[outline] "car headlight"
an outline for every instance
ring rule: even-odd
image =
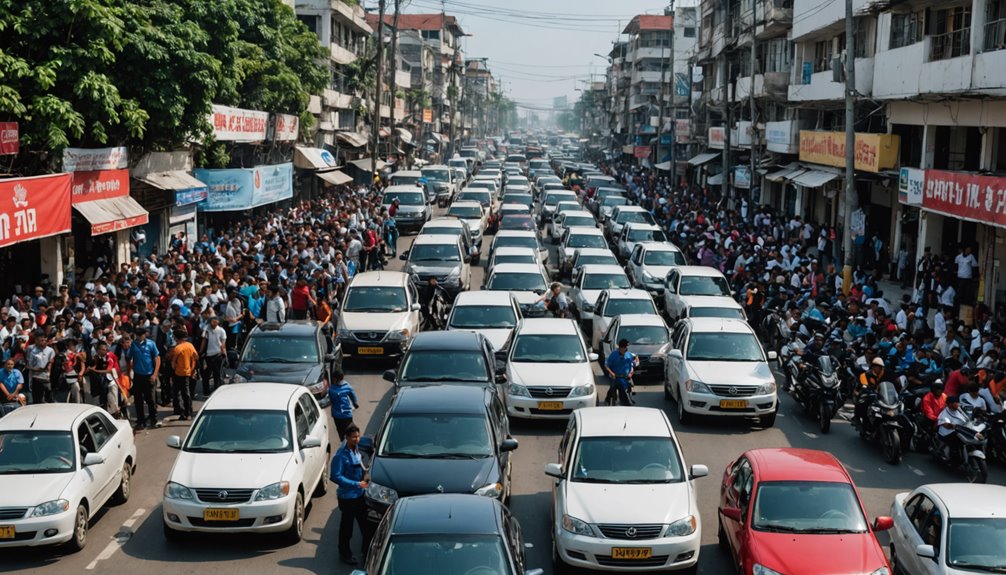
[[[344,327],[339,327],[337,334],[338,339],[352,339],[352,332],[348,328]]]
[[[712,394],[711,389],[705,384],[701,382],[694,380],[688,379],[685,383],[685,387],[686,391],[695,393],[699,393]]]
[[[498,498],[502,493],[502,485],[499,483],[495,483],[493,484],[487,485],[475,490],[474,494],[487,497]]]
[[[664,534],[665,537],[677,537],[688,536],[695,532],[697,525],[696,518],[692,515],[688,516],[669,525]]]
[[[585,385],[577,386],[572,389],[568,397],[581,397],[588,396],[594,393],[594,384],[587,384]]]
[[[783,574],[774,570],[768,568],[760,564],[755,563],[752,570],[753,575],[783,575]]]
[[[43,503],[35,507],[29,517],[40,517],[53,515],[68,511],[70,506],[69,501],[62,499],[57,499]]]
[[[757,393],[759,395],[766,395],[776,393],[777,388],[775,381],[763,384],[758,388]]]
[[[387,336],[387,341],[403,341],[409,338],[409,329],[404,329],[402,330],[397,330],[389,332]]]
[[[393,504],[398,498],[397,491],[389,487],[383,486],[372,481],[370,481],[366,489],[366,496],[375,501],[389,505]]]
[[[327,393],[329,386],[328,382],[323,379],[311,385],[307,386],[307,388],[312,395],[317,395]]]
[[[259,490],[259,491],[255,498],[255,501],[267,501],[279,499],[288,495],[290,491],[289,482],[281,481],[267,486]]]
[[[563,514],[562,519],[562,528],[566,531],[575,534],[589,536],[593,536],[594,534],[590,526],[586,522],[571,516]]]
[[[517,397],[530,397],[530,393],[526,386],[521,384],[511,383],[509,387],[509,395]]]
[[[164,492],[164,497],[168,499],[187,500],[194,500],[195,498],[193,491],[189,488],[180,484],[173,482],[169,482],[165,485]]]
[[[886,567],[882,567],[869,574],[872,575],[891,575],[890,570]]]

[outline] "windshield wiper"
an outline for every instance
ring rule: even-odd
[[[423,457],[437,459],[480,459],[488,457],[490,455],[482,454],[449,453],[447,452],[442,453],[424,454]]]
[[[779,525],[757,525],[755,529],[759,529],[772,532],[801,533],[805,532],[805,530],[798,528],[789,526]]]
[[[635,479],[631,480],[620,481],[617,483],[626,484],[665,484],[670,483],[674,481],[673,479]]]
[[[848,529],[826,528],[807,528],[800,531],[804,533],[815,534],[839,534],[860,533],[863,531],[859,531]]]
[[[427,377],[404,378],[402,382],[434,382],[457,381],[487,381],[478,379],[454,376],[425,376]]]
[[[988,565],[972,564],[966,561],[956,561],[949,564],[954,567],[962,567],[967,569],[976,570],[994,573],[1006,573],[1006,565],[996,565],[998,566]]]

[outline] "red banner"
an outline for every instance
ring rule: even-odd
[[[19,127],[17,122],[2,122],[0,125],[0,155],[15,155],[19,153]]]
[[[974,221],[1002,226],[1006,226],[1006,178],[936,170],[926,170],[924,191],[922,205],[924,209]]]
[[[651,150],[649,146],[635,146],[633,151],[634,153],[634,157],[639,158],[645,158],[649,157]]]
[[[72,186],[72,204],[88,201],[125,196],[129,194],[129,170],[103,170],[100,171],[74,172]]]
[[[149,220],[149,214],[144,214],[114,221],[96,224],[91,224],[91,232],[92,236],[102,235],[106,233],[128,229],[137,226],[146,225]]]
[[[23,241],[69,232],[71,228],[71,173],[0,180],[0,247],[11,245]]]

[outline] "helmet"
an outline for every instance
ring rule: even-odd
[[[875,366],[884,367],[885,365],[884,361],[881,358],[877,357],[878,358],[874,358],[871,362],[871,366]]]
[[[935,379],[930,385],[931,390],[937,390],[937,389],[941,390],[945,388],[945,385],[942,379]]]

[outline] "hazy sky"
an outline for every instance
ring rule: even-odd
[[[467,58],[488,58],[488,65],[508,96],[521,104],[533,107],[551,108],[554,97],[566,95],[571,103],[579,96],[574,90],[593,74],[598,81],[603,78],[608,63],[593,53],[606,54],[633,15],[643,13],[660,14],[669,3],[658,0],[414,0],[402,0],[403,11],[413,13],[445,12],[458,18],[462,29],[471,36],[463,40],[462,47]],[[377,0],[367,0],[365,7],[377,6]],[[387,0],[388,10],[393,9],[393,0]]]

